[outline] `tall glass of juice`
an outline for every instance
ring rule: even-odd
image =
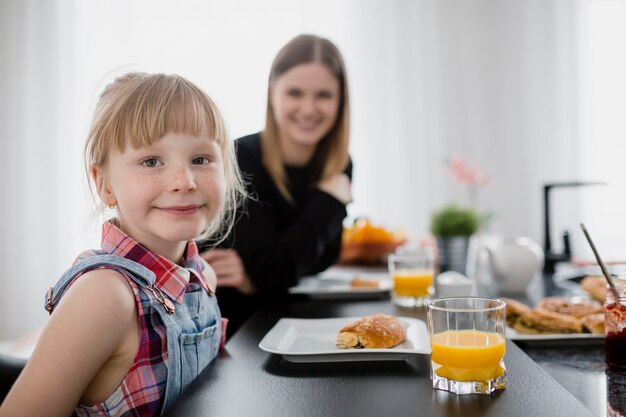
[[[400,255],[396,254],[390,255],[388,259],[389,271],[394,284],[393,300],[396,305],[403,307],[422,307],[429,300],[433,290],[433,283],[434,267],[432,255],[426,249],[405,254]]]
[[[431,349],[431,376],[433,388],[459,394],[489,394],[506,387],[506,372],[503,359],[505,354],[505,302],[501,300],[476,297],[430,299],[427,305],[427,321],[430,335]]]

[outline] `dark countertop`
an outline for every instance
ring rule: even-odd
[[[316,318],[366,315],[379,312],[425,319],[424,309],[410,310],[396,307],[388,299],[366,300],[314,300],[296,298],[287,304],[264,306],[232,337],[221,356],[202,373],[192,387],[185,392],[166,416],[218,415],[223,416],[401,416],[406,415],[435,416],[590,416],[606,416],[608,402],[624,416],[626,412],[626,375],[605,372],[602,344],[547,346],[507,343],[506,363],[508,378],[507,389],[489,396],[474,395],[460,396],[431,389],[429,377],[429,356],[415,355],[402,362],[291,363],[279,356],[262,351],[257,345],[270,328],[282,317]]]
[[[612,415],[617,416],[626,416],[626,374],[611,371],[606,369],[604,362],[604,356],[603,343],[593,345],[581,346],[535,346],[519,344],[526,354],[590,410],[596,416]],[[609,405],[615,414],[607,413]]]

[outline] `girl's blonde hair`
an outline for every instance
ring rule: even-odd
[[[137,148],[153,144],[169,132],[186,133],[198,136],[206,134],[218,143],[221,150],[227,187],[225,205],[219,216],[199,238],[217,244],[229,234],[234,224],[236,211],[246,195],[240,172],[237,165],[233,144],[228,135],[224,121],[215,103],[198,87],[181,76],[165,74],[152,74],[133,72],[119,77],[106,86],[98,101],[84,150],[86,170],[92,195],[95,187],[91,173],[93,166],[103,167],[107,165],[110,150],[123,151],[127,145]]]
[[[312,63],[321,63],[336,77],[340,85],[340,102],[336,122],[328,134],[320,142],[317,147],[312,160],[315,181],[322,181],[344,171],[348,161],[349,129],[349,99],[347,77],[343,60],[338,48],[329,40],[313,35],[300,35],[288,42],[279,52],[272,65],[269,78],[270,85],[286,72],[297,65]],[[263,163],[268,171],[281,195],[288,201],[293,203],[293,198],[288,190],[288,180],[285,173],[284,164],[279,136],[279,128],[276,123],[275,117],[270,98],[268,94],[265,130],[261,133]]]

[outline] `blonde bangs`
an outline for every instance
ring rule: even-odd
[[[123,151],[127,145],[137,148],[151,145],[169,132],[183,132],[199,136],[205,134],[222,145],[229,140],[224,122],[214,102],[200,89],[192,83],[177,75],[132,73],[119,78],[105,89],[97,106],[86,146],[87,159],[92,165],[103,166],[107,163],[107,156],[110,150]]]
[[[193,84],[179,77],[162,75],[145,80],[135,91],[121,107],[118,121],[119,125],[114,136],[115,140],[115,146],[122,152],[127,143],[135,148],[149,146],[169,132],[184,132],[197,136],[206,135],[221,144],[227,137],[222,119],[217,114],[216,106],[209,97]]]

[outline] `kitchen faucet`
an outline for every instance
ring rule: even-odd
[[[575,187],[595,185],[606,185],[606,182],[586,181],[572,181],[568,182],[560,182],[544,184],[544,232],[545,236],[544,245],[544,274],[553,274],[555,271],[555,265],[559,262],[566,262],[571,260],[571,250],[569,238],[569,232],[566,230],[562,232],[563,248],[563,253],[553,253],[551,249],[550,228],[550,209],[549,198],[550,192],[553,188],[570,187]]]

